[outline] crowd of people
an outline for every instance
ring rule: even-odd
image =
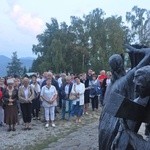
[[[60,114],[62,119],[70,119],[70,117],[75,117],[76,123],[82,122],[82,115],[84,114],[88,115],[89,108],[89,104],[91,104],[92,111],[98,111],[99,106],[103,106],[103,98],[107,87],[110,82],[111,74],[112,73],[108,71],[106,74],[105,70],[100,71],[100,75],[97,76],[93,70],[89,69],[87,73],[83,73],[78,75],[72,73],[68,75],[62,72],[59,76],[55,75],[51,72],[44,72],[42,76],[36,75],[34,74],[30,77],[26,76],[22,78],[14,77],[0,78],[0,126],[8,125],[8,131],[16,131],[16,126],[18,123],[18,115],[20,114],[23,120],[24,124],[23,129],[28,130],[32,129],[32,125],[31,123],[32,119],[35,120],[41,120],[41,116],[39,114],[40,111],[43,111],[43,116],[46,128],[50,126],[55,127],[55,116],[59,109]],[[67,118],[66,117],[66,112],[68,113]]]

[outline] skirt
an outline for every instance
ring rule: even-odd
[[[4,118],[4,122],[8,125],[15,125],[18,121],[18,110],[16,106],[12,105],[8,106],[8,104],[4,110],[4,113],[5,117]]]
[[[81,117],[83,114],[83,105],[79,105],[79,102],[77,102],[75,106],[74,104],[72,107],[72,110],[71,113],[73,117],[74,115],[78,117]]]

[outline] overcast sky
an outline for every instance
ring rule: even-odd
[[[124,17],[127,11],[131,11],[132,7],[136,5],[141,8],[145,8],[149,10],[150,2],[149,0],[1,0],[0,19],[1,17],[0,30],[0,55],[5,55],[11,58],[12,52],[17,51],[18,57],[36,57],[32,52],[32,45],[37,43],[36,35],[41,33],[44,31],[46,22],[49,22],[52,17],[57,19],[59,23],[65,21],[68,25],[70,22],[70,16],[77,16],[81,17],[85,14],[87,14],[96,8],[101,8],[105,12],[107,16],[116,15],[120,15]]]

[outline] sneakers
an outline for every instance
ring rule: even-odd
[[[49,126],[48,122],[45,126],[47,129]]]
[[[88,112],[85,112],[86,115],[88,115]]]
[[[36,117],[33,117],[33,120],[36,120]]]
[[[52,127],[56,127],[57,126],[53,123],[52,122]]]
[[[56,127],[56,126],[53,122],[51,125],[52,127]],[[49,126],[48,122],[45,126],[47,129]]]

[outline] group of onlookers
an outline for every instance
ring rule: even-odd
[[[31,130],[31,120],[40,120],[39,112],[43,110],[45,115],[43,117],[46,123],[44,127],[49,127],[51,121],[51,127],[56,127],[54,122],[57,111],[59,107],[61,111],[61,118],[66,120],[65,115],[68,111],[68,120],[72,116],[76,116],[76,122],[80,123],[83,113],[88,115],[88,111],[90,100],[91,102],[93,111],[98,110],[99,104],[103,105],[103,101],[102,101],[106,88],[110,82],[111,73],[107,71],[107,75],[103,69],[98,77],[90,68],[87,73],[83,73],[79,75],[75,75],[73,74],[67,75],[63,72],[59,77],[50,72],[44,72],[42,77],[36,76],[38,75],[33,75],[31,78],[27,77],[21,78],[23,79],[8,77],[5,81],[4,77],[0,79],[0,125],[4,124],[8,125],[8,131],[15,131],[16,129],[15,127],[18,122],[18,113],[20,113],[22,117],[24,124],[24,130]],[[75,97],[72,101],[70,95],[72,95]]]

